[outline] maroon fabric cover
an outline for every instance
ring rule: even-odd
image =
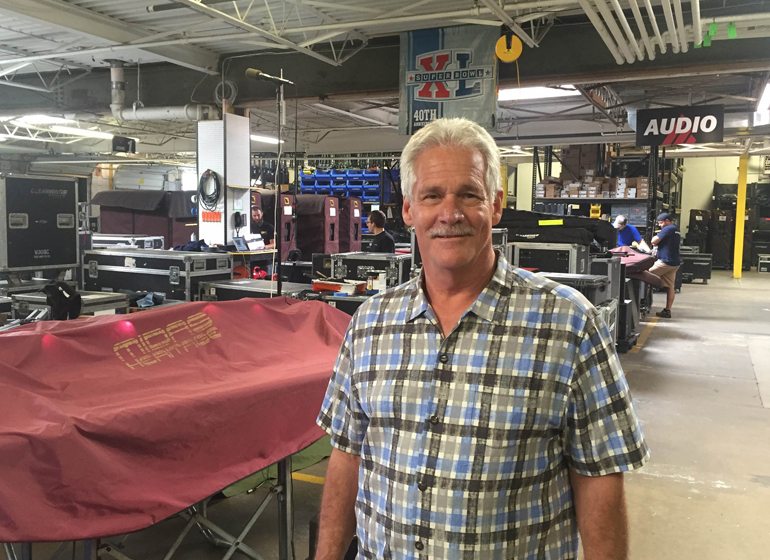
[[[621,264],[626,265],[626,276],[630,276],[636,273],[648,270],[654,264],[656,259],[649,254],[640,252],[628,247],[620,247],[609,250],[613,255],[621,257]]]
[[[106,207],[101,207],[99,220],[101,233],[110,234],[131,234],[135,233],[134,222],[134,212],[130,210],[118,208]]]
[[[323,434],[315,422],[349,316],[325,304],[280,298],[188,303],[135,314],[36,323],[0,334],[0,542],[71,540],[124,533],[152,525],[232,483],[309,445]]]

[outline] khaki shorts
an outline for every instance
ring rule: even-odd
[[[679,266],[672,266],[667,264],[660,260],[657,260],[649,270],[649,272],[659,277],[666,288],[675,288],[676,274]]]

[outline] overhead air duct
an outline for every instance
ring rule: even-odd
[[[189,121],[214,120],[219,118],[219,111],[215,105],[201,104],[187,104],[183,106],[171,106],[148,108],[135,106],[130,108],[125,108],[125,95],[126,83],[124,75],[123,61],[111,61],[110,75],[111,81],[111,102],[110,106],[113,117],[119,120],[128,121],[151,121],[160,120]]]

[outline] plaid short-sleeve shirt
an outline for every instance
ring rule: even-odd
[[[368,300],[356,313],[343,342],[318,420],[338,449],[361,456],[356,510],[359,558],[396,559],[541,559],[576,559],[578,538],[567,467],[583,475],[598,476],[641,467],[648,454],[619,361],[608,330],[588,301],[575,290],[510,266],[500,254],[493,278],[445,339],[418,278]]]

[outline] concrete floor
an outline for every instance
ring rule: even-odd
[[[655,560],[764,559],[770,557],[770,274],[744,273],[744,279],[735,281],[727,271],[716,271],[708,284],[686,284],[674,303],[672,320],[652,318],[643,324],[641,343],[621,357],[653,456],[643,470],[627,475],[632,559]],[[160,559],[183,525],[181,519],[170,519],[144,532],[127,537],[123,551],[134,560]],[[308,558],[308,522],[317,510],[322,489],[318,483],[295,480],[295,548],[297,560]],[[226,500],[211,507],[211,517],[232,533],[238,533],[265,491],[258,491]],[[278,559],[276,509],[273,504],[267,509],[264,523],[256,526],[246,541],[267,560]],[[205,543],[200,533],[192,532],[175,558],[186,560],[221,559],[223,552]],[[307,469],[304,473],[323,477],[326,462]],[[35,553],[53,550],[52,545],[36,545]],[[662,305],[664,294],[655,294],[655,311]]]
[[[770,555],[770,274],[746,272],[742,280],[734,280],[727,271],[716,271],[708,285],[686,284],[673,305],[673,319],[653,319],[644,324],[649,336],[644,344],[621,357],[652,453],[651,461],[640,471],[627,477],[632,559],[682,560],[731,559],[767,559]],[[664,300],[663,294],[656,294],[656,311]]]

